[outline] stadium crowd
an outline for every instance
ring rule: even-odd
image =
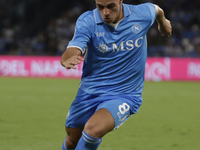
[[[0,0],[0,55],[43,55],[60,56],[64,51],[69,41],[73,37],[75,22],[79,15],[86,10],[92,10],[95,6],[94,0],[75,0],[71,2],[60,0],[55,1],[51,0],[45,0],[47,1],[39,0],[36,1],[32,0]],[[182,0],[147,0],[124,0],[124,3],[134,4],[138,4],[146,2],[151,2],[159,5],[165,12],[166,17],[171,21],[173,29],[173,34],[171,38],[161,38],[161,36],[157,29],[156,22],[151,28],[148,33],[148,56],[153,57],[200,57],[200,17],[198,16],[200,13],[200,1]]]

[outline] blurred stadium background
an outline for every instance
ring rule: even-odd
[[[2,77],[0,73],[0,150],[51,150],[60,149],[63,141],[66,135],[64,128],[65,118],[71,103],[75,97],[80,79],[50,78],[24,78],[24,76],[17,78]],[[107,135],[100,146],[99,150],[121,150],[125,149],[130,150],[200,150],[200,145],[199,140],[200,130],[199,126],[200,122],[200,114],[199,105],[200,89],[199,82],[167,81],[160,82],[145,82],[143,98],[144,102],[139,112],[128,120],[121,128]],[[13,55],[18,56],[61,56],[73,35],[76,18],[83,12],[95,8],[94,0],[0,0],[0,62],[7,56]],[[200,51],[200,1],[182,0],[148,0],[150,2],[158,4],[165,12],[166,17],[171,21],[173,29],[173,34],[171,38],[162,37],[158,31],[156,22],[151,28],[148,33],[148,56],[157,60],[157,57],[190,58],[198,58],[198,61],[193,68],[191,75],[195,74],[195,81],[200,81],[200,67],[199,63]],[[18,67],[20,73],[26,73],[25,63],[16,65],[16,61],[11,62],[13,57],[6,61],[10,66],[5,63],[0,63],[2,68],[11,72],[16,76],[16,68]],[[161,66],[161,75],[167,74],[168,68],[168,59],[164,59],[163,67]],[[124,0],[124,3],[139,4],[148,1],[146,0]],[[41,67],[39,71],[46,70],[48,74],[53,67],[46,63],[47,68]],[[182,62],[178,64],[176,62],[171,66],[179,65],[181,70]],[[40,72],[35,71],[40,75],[46,73]],[[151,69],[149,69],[148,73],[151,77]],[[41,64],[37,63],[37,67]],[[54,70],[58,69],[55,66]]]
[[[74,0],[72,1],[64,0],[5,0],[0,0],[0,55],[43,55],[60,56],[71,39],[74,31],[75,22],[78,16],[85,11],[95,8],[94,0]],[[153,57],[200,57],[200,16],[199,18],[200,10],[200,1],[182,0],[147,0],[150,2],[158,4],[165,12],[166,17],[172,22],[173,30],[173,35],[170,39],[166,38],[161,38],[161,36],[158,32],[156,22],[154,25],[148,32],[148,56]],[[124,3],[139,4],[148,1],[146,0],[124,0]]]

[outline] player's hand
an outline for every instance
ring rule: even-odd
[[[172,33],[172,28],[171,24],[169,20],[165,18],[162,22],[158,23],[158,28],[159,32],[163,35],[161,36],[166,36],[171,37]]]
[[[78,50],[77,54],[71,57],[65,61],[64,61],[62,65],[66,68],[69,69],[76,69],[76,66],[74,65],[77,65],[81,63],[82,60],[83,62],[84,58],[81,56],[81,52],[79,51]]]

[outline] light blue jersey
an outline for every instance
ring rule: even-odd
[[[83,14],[78,18],[75,29],[75,33],[73,39],[69,43],[68,47],[76,47],[80,49],[85,56],[85,62],[84,60],[82,79],[80,86],[81,89],[87,93],[92,95],[105,94],[113,95],[118,94],[127,94],[136,96],[140,96],[142,95],[144,79],[145,67],[147,56],[147,51],[146,34],[148,30],[154,22],[156,17],[156,13],[155,6],[150,3],[147,3],[139,5],[132,5],[122,4],[124,13],[124,17],[119,24],[115,27],[104,23],[97,9],[92,10],[94,11],[88,11]]]

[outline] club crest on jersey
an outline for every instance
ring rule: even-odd
[[[102,44],[101,44],[97,47],[96,47],[99,51],[103,53],[108,52],[110,48],[105,44],[104,43],[103,41]]]
[[[138,33],[142,30],[142,26],[139,24],[135,24],[132,26],[132,30],[134,33]]]

